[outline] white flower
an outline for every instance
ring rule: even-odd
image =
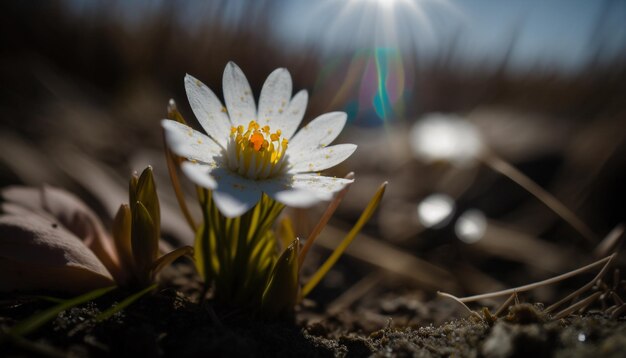
[[[316,118],[296,133],[306,109],[308,94],[304,89],[292,97],[292,81],[289,72],[283,68],[277,69],[270,74],[262,87],[258,111],[247,78],[236,64],[228,62],[223,77],[223,90],[226,108],[208,87],[190,75],[185,76],[185,87],[192,110],[208,136],[180,123],[170,120],[163,120],[162,125],[165,130],[167,144],[174,153],[190,160],[182,164],[183,171],[196,184],[212,190],[215,203],[222,214],[228,217],[240,216],[260,201],[262,191],[280,203],[295,207],[307,207],[321,200],[328,200],[352,180],[320,176],[318,172],[336,165],[348,158],[357,148],[354,144],[328,145],[339,135],[347,120],[347,115],[342,112],[330,112]]]
[[[485,235],[488,226],[487,219],[482,211],[475,209],[470,209],[463,213],[458,219],[455,225],[455,232],[460,240],[468,244],[474,243],[482,239]]]
[[[418,218],[421,224],[426,228],[439,228],[447,224],[451,220],[455,210],[455,202],[451,197],[445,194],[437,193],[436,194],[432,194],[425,198],[418,204],[417,209]]]
[[[410,132],[410,141],[411,147],[415,156],[428,162],[437,161],[448,161],[460,166],[471,164],[481,155],[485,148],[482,138],[476,127],[470,123],[457,116],[437,113],[428,114],[422,119],[415,123]]]

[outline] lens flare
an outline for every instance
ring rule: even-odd
[[[433,194],[423,199],[418,205],[417,208],[418,219],[423,226],[427,228],[439,228],[445,226],[450,221],[455,210],[455,203],[453,199],[447,195],[443,194]]]
[[[462,214],[458,219],[455,226],[455,231],[458,238],[465,243],[470,244],[477,242],[483,238],[487,229],[487,220],[483,212],[477,209],[470,209]]]
[[[321,38],[324,45],[320,48],[325,54],[325,65],[316,83],[317,93],[333,93],[337,94],[329,102],[333,108],[342,107],[355,124],[372,127],[383,126],[395,119],[404,118],[407,103],[405,99],[414,97],[410,90],[414,87],[412,82],[416,68],[415,61],[420,42],[432,40],[431,17],[426,15],[430,4],[436,8],[453,9],[448,0],[327,0],[319,2],[316,18],[323,18],[327,21]],[[351,53],[350,58],[345,55]]]
[[[390,120],[403,117],[405,105],[404,99],[409,95],[408,89],[413,84],[406,80],[412,78],[403,65],[402,55],[399,50],[392,48],[378,48],[374,49],[357,51],[350,59],[338,59],[334,61],[329,61],[323,69],[316,85],[317,92],[336,93],[329,105],[335,107],[342,106],[352,120],[363,126],[378,126],[386,124]]]

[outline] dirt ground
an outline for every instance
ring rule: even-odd
[[[349,357],[375,356],[380,357],[404,356],[413,357],[622,357],[626,349],[626,320],[612,318],[593,310],[581,315],[572,315],[564,319],[551,320],[541,314],[541,307],[525,303],[512,306],[508,314],[498,319],[480,319],[463,315],[453,302],[438,298],[428,298],[419,292],[369,293],[348,308],[329,313],[327,307],[311,301],[304,301],[292,322],[266,322],[253,320],[241,312],[213,306],[210,301],[199,304],[199,283],[189,264],[182,263],[169,270],[165,278],[173,288],[160,289],[105,321],[97,323],[95,319],[98,313],[124,298],[124,293],[117,293],[66,311],[34,333],[19,341],[4,341],[0,347],[1,356],[9,357],[32,356],[96,357],[105,356],[143,356],[147,357],[170,356],[184,357],[205,356],[326,356]],[[32,299],[3,296],[0,311],[0,326],[8,327],[49,304]]]

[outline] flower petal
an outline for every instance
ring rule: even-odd
[[[318,149],[328,146],[341,132],[347,120],[347,114],[343,112],[331,112],[319,116],[301,129],[296,134],[289,142],[288,153],[296,153],[302,151],[310,152],[311,150]]]
[[[280,129],[282,132],[281,122],[283,121],[278,120],[286,110],[291,98],[292,92],[292,79],[287,69],[280,68],[273,71],[266,80],[262,88],[259,100],[259,106],[257,115],[258,121],[261,125],[270,125],[272,130]]]
[[[293,188],[290,176],[261,181],[259,183],[260,189],[275,200],[288,206],[302,208],[309,207],[325,199],[321,197],[315,192],[310,190]]]
[[[283,137],[290,139],[293,136],[301,122],[305,113],[308,101],[308,92],[305,90],[301,90],[290,101],[286,111],[276,120],[280,122]]]
[[[261,197],[261,191],[258,187],[255,181],[240,176],[231,172],[227,169],[209,165],[186,162],[181,166],[184,173],[196,184],[212,190],[212,197],[220,212],[225,216],[230,218],[242,215],[257,203]]]
[[[210,164],[215,163],[217,158],[221,157],[222,148],[209,137],[183,124],[170,120],[165,119],[160,122],[165,131],[165,136],[168,147],[176,154],[191,160],[195,160]]]
[[[182,170],[188,178],[196,184],[203,187],[211,190],[217,188],[217,183],[213,177],[212,178],[211,173],[214,169],[214,166],[205,164],[199,164],[188,162],[184,162],[181,166]]]
[[[334,166],[342,162],[346,159],[356,150],[357,146],[353,144],[339,144],[312,151],[313,152],[301,152],[293,154],[290,154],[288,159],[291,164],[291,168],[289,169],[289,173],[303,173],[320,171]]]
[[[190,105],[194,114],[206,132],[211,138],[225,148],[231,125],[230,120],[222,104],[215,94],[203,83],[189,74],[185,75],[185,88]]]
[[[322,200],[331,200],[335,193],[354,181],[353,179],[347,179],[322,176],[315,174],[300,174],[292,175],[288,174],[278,178],[258,182],[260,189],[268,195],[278,201],[286,205],[293,207],[308,207]]]
[[[249,83],[241,69],[235,63],[231,61],[226,66],[223,76],[223,89],[225,102],[228,109],[228,113],[233,126],[243,125],[246,126],[252,120],[256,120],[256,106]]]
[[[98,258],[114,276],[118,277],[121,273],[119,269],[119,258],[111,238],[107,233],[102,223],[94,212],[80,199],[74,195],[59,188],[44,185],[40,187],[10,186],[0,190],[0,201],[4,201],[0,208],[3,212],[21,216],[35,214],[58,222],[86,245]]]
[[[85,292],[97,288],[115,284],[111,275],[91,250],[80,241],[76,236],[52,219],[33,213],[21,215],[0,215],[0,291],[29,290],[51,290],[73,292]]]
[[[222,168],[217,168],[211,174],[217,183],[217,187],[213,191],[213,199],[220,212],[225,216],[231,218],[240,216],[254,206],[261,199],[261,191],[255,181],[245,178],[233,173],[226,169]]]
[[[316,192],[318,196],[326,200],[331,200],[335,193],[343,189],[347,185],[355,181],[353,179],[349,179],[323,176],[316,174],[297,174],[292,176],[292,187],[298,189],[304,189]]]

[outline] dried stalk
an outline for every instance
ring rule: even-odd
[[[301,250],[300,254],[298,258],[299,264],[299,268],[301,269],[303,265],[304,260],[307,254],[315,240],[327,224],[351,186],[351,184],[349,184],[338,193],[328,206],[324,213],[317,224],[313,229]],[[351,172],[345,176],[345,179],[353,179],[355,173]]]
[[[557,320],[565,317],[579,309],[583,309],[592,303],[599,298],[602,294],[602,292],[595,292],[595,293],[580,301],[557,313],[553,318]]]
[[[438,295],[452,299],[458,303],[465,308],[466,311],[471,315],[478,318],[478,319],[483,320],[483,319],[477,312],[473,311],[462,301],[457,297],[451,294],[446,293],[438,291]]]
[[[489,298],[498,297],[531,290],[537,288],[558,282],[590,270],[604,263],[605,265],[600,273],[603,274],[608,266],[608,265],[617,254],[613,254],[609,256],[585,266],[557,276],[541,281],[526,285],[500,291],[461,298],[458,299],[463,302],[471,302]],[[591,287],[598,277],[602,276],[599,274],[591,283]]]
[[[564,220],[587,240],[591,243],[597,242],[596,236],[593,232],[576,214],[550,193],[544,189],[531,179],[516,168],[492,152],[486,152],[481,158],[483,162],[495,171],[500,173],[513,181],[529,192],[550,209]]]

